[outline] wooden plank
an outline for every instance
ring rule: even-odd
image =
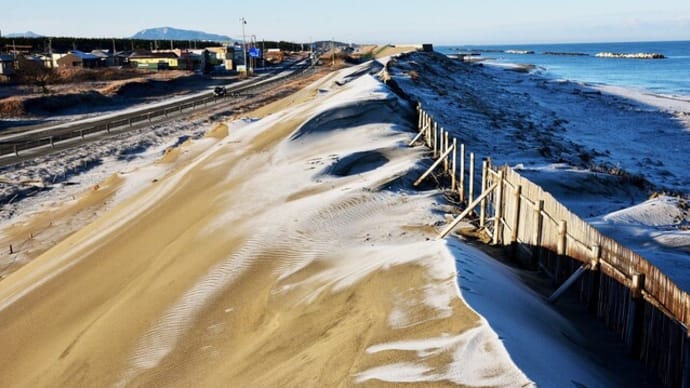
[[[428,170],[416,181],[413,184],[415,187],[419,185],[432,171],[438,167],[447,155],[448,154],[452,151],[452,148],[448,150],[436,160]]]
[[[472,212],[475,207],[480,203],[482,199],[489,195],[496,187],[498,183],[494,183],[493,185],[484,192],[474,201],[457,217],[437,236],[437,240],[445,238],[457,225],[463,219]]]

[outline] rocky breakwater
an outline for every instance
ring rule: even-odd
[[[595,55],[596,57],[607,58],[613,58],[636,59],[663,59],[667,58],[662,54],[658,53],[624,53],[604,52],[600,52]]]

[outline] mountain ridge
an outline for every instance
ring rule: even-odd
[[[9,38],[37,38],[44,37],[44,35],[39,34],[32,31],[27,31],[25,32],[15,33],[11,33],[4,36],[4,37]]]
[[[201,31],[181,29],[165,26],[167,27],[158,27],[145,29],[138,32],[131,37],[132,39],[163,40],[186,40],[209,41],[217,41],[221,42],[226,41],[231,41],[235,40],[226,35],[214,34]]]

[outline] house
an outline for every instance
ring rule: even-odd
[[[10,75],[14,73],[14,57],[11,55],[4,54],[0,54],[0,75],[6,76]]]
[[[129,61],[132,67],[144,69],[158,70],[177,69],[179,68],[179,56],[173,52],[168,51],[164,52],[136,51],[129,56]]]
[[[58,60],[68,54],[62,53],[52,53],[50,54],[51,62],[51,68],[57,68],[59,67],[58,62]]]
[[[130,63],[129,62],[129,58],[133,52],[129,51],[125,50],[126,51],[120,51],[115,53],[113,57],[114,65],[114,66],[123,67],[128,67]]]
[[[115,66],[115,62],[114,57],[110,52],[110,50],[93,50],[92,49],[91,54],[99,58],[99,67],[110,67]]]
[[[227,71],[233,71],[234,61],[233,62],[234,56],[235,48],[231,46],[219,46],[217,47],[206,47],[210,54],[215,54],[215,60],[212,59],[212,63],[215,65],[223,65]]]
[[[67,54],[57,60],[58,67],[61,68],[75,68],[73,67],[90,68],[103,67],[104,65],[101,61],[99,57],[95,55],[76,50],[72,50]]]

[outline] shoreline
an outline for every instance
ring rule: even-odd
[[[690,66],[690,53],[687,48],[690,41],[624,42],[528,44],[502,45],[440,45],[435,49],[444,55],[456,53],[460,50],[475,51],[479,54],[485,53],[501,63],[530,63],[548,70],[550,78],[569,80],[573,82],[610,85],[648,91],[655,94],[666,95],[690,96],[690,83],[685,75],[687,67]],[[640,53],[657,53],[665,55],[665,59],[655,59],[650,61],[643,59],[595,57],[603,52],[636,54]],[[516,54],[523,52],[534,52],[534,54]],[[560,53],[574,55],[553,55]]]

